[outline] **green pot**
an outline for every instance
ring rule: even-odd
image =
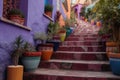
[[[33,71],[38,68],[39,62],[40,64],[40,59],[41,57],[40,56],[32,57],[28,56],[30,57],[25,56],[27,57],[22,57],[22,63],[25,69],[25,71],[29,72],[27,71]]]

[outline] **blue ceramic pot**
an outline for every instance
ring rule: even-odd
[[[110,63],[111,69],[113,73],[113,74],[118,75],[120,75],[120,59],[118,58],[110,58],[109,61],[110,59]]]
[[[52,40],[53,41],[49,41],[46,43],[53,43],[54,45],[53,50],[56,51],[58,50],[60,43],[60,41],[56,41]]]
[[[25,69],[25,71],[29,72],[27,71],[33,71],[38,68],[38,66],[40,62],[40,57],[39,56],[33,57],[29,57],[31,56],[27,57],[22,57],[22,63]]]

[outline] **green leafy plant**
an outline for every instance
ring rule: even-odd
[[[24,18],[24,16],[22,12],[18,9],[13,9],[15,8],[11,9],[8,13],[8,15],[20,15],[20,17]]]
[[[85,11],[86,7],[82,7],[80,14],[81,16],[85,16]]]
[[[11,57],[12,55],[14,65],[18,65],[19,59],[19,58],[22,54],[23,52],[24,54],[24,49],[23,44],[24,46],[24,41],[22,37],[20,36],[18,36],[13,43],[13,48],[12,53]]]
[[[36,51],[34,46],[28,42],[23,39],[22,36],[18,36],[13,43],[13,48],[12,53],[11,57],[12,55],[14,65],[18,65],[19,59],[24,53],[29,52],[35,52]]]
[[[57,22],[52,23],[54,22],[50,22],[48,25],[48,31],[47,32],[48,36],[48,40],[50,40],[54,37],[53,36],[57,34],[60,27],[59,23]]]
[[[29,52],[35,52],[36,51],[34,46],[28,42],[25,42],[23,47],[24,49],[24,51]]]
[[[34,40],[37,41],[41,41],[42,44],[46,43],[45,42],[48,38],[47,34],[42,32],[36,32],[34,35]]]
[[[52,6],[48,4],[49,5],[45,5],[45,12],[49,11],[52,12],[53,8]]]
[[[113,41],[117,42],[119,48],[120,46],[120,0],[99,0],[96,4],[94,8],[93,7],[93,12],[95,12],[97,17],[98,17],[99,20],[102,20],[102,23],[103,27],[110,27],[112,30]],[[120,48],[119,49],[120,51]]]

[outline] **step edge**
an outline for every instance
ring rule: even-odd
[[[52,62],[63,63],[71,63],[76,64],[74,63],[79,64],[104,64],[109,65],[109,61],[94,61],[96,60],[92,61],[94,60],[89,61],[85,60],[67,60],[55,59],[50,59],[52,60],[44,61],[40,61],[43,62],[50,62],[48,63]]]
[[[97,78],[107,78],[108,79],[108,78],[116,78],[116,79],[120,79],[120,77],[112,74],[112,72],[96,72],[96,71],[92,71],[92,72],[91,71],[74,71],[74,70],[69,70],[69,71],[68,70],[58,70],[58,69],[56,70],[55,69],[38,68],[38,69],[36,69],[34,72],[30,72],[30,74],[35,74],[35,75],[48,75],[48,76],[87,77],[89,78],[90,77],[90,78],[94,78],[95,77],[95,78],[97,77]],[[54,74],[51,74],[51,72],[54,72]],[[67,74],[69,73],[72,72],[72,74]],[[90,74],[86,76],[86,74]],[[101,73],[103,76],[101,76]],[[58,72],[60,73],[58,74]],[[96,76],[95,74],[97,74]],[[47,71],[45,72],[45,71]],[[73,75],[73,74],[75,74]],[[44,71],[44,72],[43,71]],[[94,74],[93,74],[94,73]],[[99,74],[99,75],[98,74]],[[107,75],[106,74],[107,74]],[[105,75],[106,75],[106,76]]]
[[[68,53],[75,54],[106,54],[106,52],[80,52],[68,51],[57,51],[53,53],[67,53],[70,54]]]

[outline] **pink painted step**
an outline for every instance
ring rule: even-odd
[[[78,52],[64,51],[58,51],[56,52],[52,55],[52,59],[56,59],[67,60],[89,60],[87,61],[93,60],[100,61],[104,61],[108,60],[108,59],[105,52]]]
[[[92,37],[94,38],[90,37],[69,37],[64,40],[66,41],[82,41],[86,40],[87,41],[91,40],[98,41],[100,39],[98,38],[94,37],[96,38]]]
[[[105,46],[105,42],[99,41],[65,41],[61,43],[61,45],[74,46],[72,45],[77,46],[84,45],[84,46],[97,45],[101,45]]]
[[[80,60],[82,61],[68,60],[62,60],[52,59],[48,61],[41,61],[40,65],[39,66],[40,68],[44,68],[57,69],[73,70],[77,70],[88,71],[110,71],[109,63],[106,61],[84,61]]]
[[[67,46],[60,46],[58,50],[59,51],[74,51],[79,52],[77,51],[84,52],[105,52],[105,50],[106,52],[105,47],[101,46],[69,46],[65,45]]]
[[[95,34],[82,34],[76,35],[73,34],[69,36],[72,37],[99,37],[99,35]]]
[[[58,70],[44,69],[38,69],[33,72],[29,73],[24,73],[24,79],[22,80],[120,80],[120,76],[116,76],[114,75],[110,72],[98,72],[84,71],[74,71],[68,70],[70,71],[66,70]]]

